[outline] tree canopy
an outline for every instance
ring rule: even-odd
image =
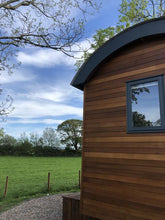
[[[0,71],[12,68],[7,61],[11,58],[10,57],[15,54],[15,48],[20,48],[26,46],[32,46],[44,48],[49,48],[68,54],[71,50],[71,46],[80,40],[82,36],[84,29],[84,24],[86,20],[86,14],[99,7],[97,2],[100,0],[89,1],[91,0],[50,0],[52,1],[44,0],[9,0],[5,1],[1,1],[0,6],[1,21],[0,40],[0,50],[1,54],[0,65]]]
[[[118,21],[115,26],[110,26],[104,29],[100,29],[95,32],[97,33],[93,35],[91,40],[90,47],[86,49],[80,59],[76,61],[75,67],[76,66],[78,70],[80,67],[87,58],[97,49],[108,40],[112,38],[114,36],[119,33],[123,30],[133,25],[142,21],[148,20],[152,18],[160,17],[165,15],[165,0],[122,0],[118,10],[119,12]]]
[[[5,134],[4,129],[2,128],[0,128],[0,138],[4,136]]]
[[[150,120],[146,120],[145,115],[140,113],[136,111],[135,112],[134,111],[132,116],[133,122],[133,126],[136,127],[149,127],[153,126],[152,122]]]
[[[60,139],[62,144],[66,144],[67,147],[73,147],[77,152],[79,148],[80,148],[82,144],[81,145],[82,137],[82,120],[74,119],[70,119],[65,121],[59,125],[58,126],[57,130],[59,133],[61,137]]]
[[[29,46],[43,48],[49,48],[66,54],[71,56],[72,46],[77,42],[78,42],[83,35],[84,29],[84,25],[86,21],[86,15],[92,13],[100,7],[100,0],[50,0],[52,1],[44,0],[2,0],[0,3],[0,27],[1,25],[0,33],[0,75],[5,71],[11,74],[14,67],[15,67],[15,63],[11,62],[11,58],[16,55],[17,50],[21,48]],[[12,108],[12,98],[8,95],[1,104],[0,102],[0,116],[6,116],[11,112]],[[0,89],[0,94],[2,92]]]
[[[56,147],[60,145],[59,141],[57,137],[57,135],[55,129],[51,128],[45,128],[45,131],[44,129],[42,137],[43,139],[43,145],[45,146],[52,147]]]

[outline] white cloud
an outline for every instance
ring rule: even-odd
[[[92,39],[90,38],[87,39],[82,41],[74,45],[73,44],[72,51],[73,51],[72,54],[75,58],[68,56],[67,55],[63,53],[58,51],[54,51],[50,49],[37,49],[33,50],[29,53],[30,52],[18,52],[17,57],[18,61],[22,63],[24,65],[29,65],[39,67],[41,68],[46,67],[51,67],[59,65],[61,65],[73,67],[76,61],[75,57],[76,58],[80,58],[83,54],[83,50],[89,49]],[[92,50],[89,51],[92,52]]]
[[[45,91],[42,89],[40,88],[37,92],[36,90],[30,94],[28,95],[31,97],[34,99],[34,98],[37,99],[42,99],[51,101],[60,102],[61,102],[66,99],[66,94],[61,91],[58,90],[60,89],[52,88],[48,87],[47,91]]]
[[[64,121],[62,120],[48,119],[43,119],[42,122],[46,124],[54,124],[52,125],[56,124],[60,124]]]
[[[59,92],[61,91],[56,91],[56,89],[52,89],[52,91],[47,91],[45,92],[43,91],[39,93],[34,94],[33,97],[34,97],[47,100],[53,101],[60,102],[65,98],[63,93]]]
[[[8,116],[16,118],[15,123],[27,123],[27,124],[31,123],[36,124],[34,123],[54,124],[58,124],[60,120],[56,120],[56,117],[59,116],[62,118],[67,115],[73,117],[82,117],[82,107],[78,107],[82,100],[83,95],[81,91],[77,90],[69,85],[69,83],[63,82],[63,80],[57,81],[54,83],[50,82],[55,86],[49,85],[49,82],[46,83],[44,82],[31,81],[27,83],[21,83],[20,81],[20,86],[23,87],[24,92],[19,92],[13,88],[9,93],[14,99],[13,105],[15,108],[13,112]],[[17,89],[20,87],[17,85]],[[42,118],[40,119],[37,118]],[[11,124],[10,120],[9,121]]]
[[[39,86],[36,85],[31,87],[31,90],[27,96],[28,98],[33,99],[44,100],[56,102],[61,103],[67,102],[75,98],[80,101],[82,101],[83,95],[81,91],[77,90],[69,85],[69,82],[68,85],[63,86],[61,85],[56,86],[56,85],[53,87],[48,85],[44,85],[46,86],[46,90],[45,87],[39,85]]]
[[[60,52],[51,50],[49,49],[36,49],[35,52],[29,54],[25,52],[18,52],[18,56],[17,59],[24,65],[30,65],[40,67],[50,67],[54,66],[59,65],[73,66],[75,62],[75,61],[73,58],[66,55]]]
[[[49,119],[44,119],[40,118],[42,119],[25,119],[11,120],[13,119],[8,120],[8,124],[18,124],[16,123],[23,124],[37,124],[42,123],[47,125],[51,125],[60,124],[64,121],[63,120]]]
[[[2,76],[1,74],[0,77],[0,83],[2,84],[13,83],[18,82],[22,82],[34,80],[36,76],[29,71],[28,71],[24,69],[20,70],[22,69],[18,70],[15,70],[13,74],[9,75],[7,72],[3,72]]]
[[[27,119],[31,118],[48,117],[54,117],[59,116],[72,115],[80,117],[82,117],[82,108],[78,107],[74,107],[69,105],[62,104],[58,104],[53,102],[48,103],[46,102],[41,102],[37,100],[36,101],[28,100],[17,100],[19,101],[15,101],[14,104],[16,107],[14,111],[10,114],[11,117]]]

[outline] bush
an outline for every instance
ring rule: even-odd
[[[30,142],[26,141],[22,142],[16,142],[18,143],[14,146],[13,146],[9,144],[0,144],[0,155],[3,156],[7,155],[12,156],[12,155],[17,156],[38,156],[36,157],[45,156],[49,157],[62,156],[81,156],[81,150],[77,151],[69,147],[67,147],[64,149],[54,147],[44,146],[45,147],[38,145],[40,146],[33,146]]]

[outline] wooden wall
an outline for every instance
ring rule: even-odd
[[[160,74],[165,73],[165,39],[158,38],[144,40],[128,47],[119,52],[105,63],[99,67],[89,82],[85,84],[84,95],[84,127],[82,173],[81,210],[83,214],[103,219],[112,220],[122,219],[141,220],[148,219],[161,220],[165,220],[165,133],[145,133],[127,134],[126,115],[126,82],[130,80],[139,79]]]

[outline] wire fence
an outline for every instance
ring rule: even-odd
[[[7,198],[12,199],[31,197],[39,195],[46,195],[59,192],[75,191],[79,189],[80,189],[80,184],[81,180],[80,179],[81,174],[79,169],[77,173],[73,173],[73,175],[67,176],[69,175],[64,176],[56,175],[50,172],[48,172],[46,176],[45,174],[45,179],[37,177],[37,175],[35,179],[34,175],[24,176],[24,179],[19,179],[15,180],[9,176],[2,180],[0,185],[1,193],[0,201]]]

